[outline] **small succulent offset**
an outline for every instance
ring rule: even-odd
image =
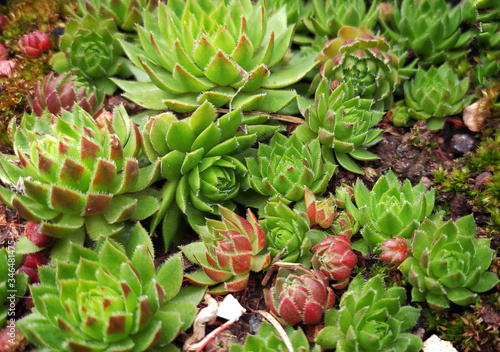
[[[320,37],[335,38],[342,27],[347,26],[358,27],[362,26],[372,30],[377,21],[379,11],[378,6],[379,0],[372,1],[369,9],[367,9],[365,0],[344,1],[340,0],[327,1],[317,0],[313,0],[313,11],[311,16],[303,19],[305,25],[311,33],[314,33],[316,37]]]
[[[444,127],[445,117],[460,113],[472,100],[474,96],[468,96],[467,92],[469,85],[469,77],[460,80],[458,76],[449,65],[445,63],[438,68],[431,66],[427,71],[420,67],[413,80],[405,82],[404,88],[405,96],[405,103],[408,108],[408,112],[410,116],[417,120],[426,120],[429,130],[436,131]]]
[[[356,255],[352,250],[351,240],[347,237],[342,235],[340,236],[327,236],[321,243],[317,244],[310,249],[313,254],[311,261],[312,267],[316,270],[320,271],[327,276],[329,280],[334,280],[335,284],[331,286],[336,289],[342,289],[347,286],[351,273],[351,272],[356,265],[358,260]]]
[[[472,214],[459,219],[455,222],[450,220],[446,222],[425,220],[417,230],[412,240],[412,255],[403,262],[399,269],[412,285],[412,301],[426,302],[435,309],[444,309],[449,308],[451,302],[463,306],[475,303],[480,299],[476,292],[485,292],[494,287],[500,281],[494,273],[486,271],[489,267],[493,258],[494,250],[490,249],[490,239],[482,238],[475,238],[476,227]]]
[[[328,278],[320,271],[305,269],[307,268],[301,266],[292,271],[281,266],[278,272],[275,284],[269,289],[264,291],[264,296],[267,307],[276,318],[285,324],[295,325],[299,323],[310,324],[317,324],[322,318],[324,311],[332,307],[335,300],[335,295],[331,287],[328,286]]]
[[[403,0],[400,6],[394,1],[389,21],[381,21],[384,28],[384,35],[393,43],[403,50],[411,50],[423,61],[434,64],[440,64],[446,60],[464,56],[474,35],[473,31],[462,31],[460,25],[465,21],[474,21],[475,11],[470,1],[464,1],[454,7],[445,0],[423,0],[419,1],[409,0]]]
[[[209,291],[215,294],[224,294],[228,292],[237,292],[243,290],[248,282],[250,271],[258,272],[267,267],[271,261],[270,253],[266,251],[266,236],[253,213],[248,209],[246,219],[225,208],[220,206],[222,221],[207,219],[206,226],[199,227],[198,231],[202,241],[193,243],[180,247],[182,251],[191,261],[200,265],[202,269],[185,275],[188,280],[198,285],[213,285],[221,283]]]
[[[49,50],[51,46],[51,42],[50,38],[47,33],[43,32],[39,30],[34,31],[34,32],[24,35],[23,34],[23,38],[18,41],[19,50],[27,56],[34,58],[39,56],[45,51]]]
[[[52,267],[43,267],[39,269],[40,285],[30,286],[35,308],[33,312],[18,322],[18,326],[30,341],[44,350],[54,349],[61,351],[158,351],[163,350],[178,351],[171,343],[178,334],[191,326],[197,312],[197,305],[205,292],[193,292],[188,289],[181,289],[183,277],[182,261],[180,253],[171,257],[156,270],[152,254],[152,244],[145,230],[136,225],[127,244],[123,245],[112,239],[101,237],[97,243],[95,251],[72,243],[68,262],[59,261]]]
[[[361,275],[357,275],[350,284],[348,291],[344,293],[340,302],[339,309],[329,309],[325,315],[325,326],[315,338],[315,342],[325,349],[334,349],[338,352],[366,352],[370,351],[391,352],[419,352],[423,345],[422,341],[415,335],[403,332],[414,326],[420,314],[419,309],[408,306],[403,306],[406,296],[404,287],[391,287],[386,290],[382,279],[377,275],[366,282]]]
[[[72,111],[75,103],[92,116],[96,117],[102,112],[104,96],[103,94],[97,94],[97,92],[83,83],[77,81],[77,77],[68,73],[62,74],[55,77],[53,71],[45,77],[41,83],[37,81],[33,97],[27,97],[28,102],[32,110],[37,116],[42,116],[46,108],[51,113],[58,116],[62,110]]]
[[[236,134],[243,118],[240,108],[218,118],[214,107],[208,102],[204,102],[190,117],[180,120],[171,113],[165,113],[151,117],[142,132],[144,145],[144,153],[151,162],[161,160],[161,175],[168,180],[163,191],[162,209],[154,220],[156,225],[165,215],[175,222],[181,212],[187,214],[188,220],[192,227],[196,229],[196,225],[203,225],[209,213],[218,214],[218,205],[233,209],[235,208],[233,201],[240,191],[249,188],[247,170],[243,162],[238,159],[238,154],[250,148],[256,141],[256,133]],[[164,226],[164,237],[168,237],[166,230]]]
[[[16,273],[16,260],[13,247],[5,248],[1,247],[0,250],[0,330],[4,327],[6,321],[15,318],[10,312],[14,312],[13,309],[8,310],[8,303],[12,308],[12,304],[25,294],[29,282],[28,275],[24,273]],[[11,299],[13,295],[15,299]]]
[[[354,173],[363,174],[362,170],[356,164],[353,159],[360,160],[374,160],[379,158],[365,149],[376,144],[384,138],[380,136],[382,129],[372,129],[382,118],[384,112],[372,110],[372,100],[362,99],[356,95],[351,81],[343,82],[331,92],[328,80],[322,80],[316,91],[314,104],[306,106],[299,101],[306,123],[297,127],[294,133],[301,141],[305,142],[318,137],[322,147],[323,158],[333,164],[336,160],[343,168]]]
[[[284,250],[279,260],[286,262],[300,262],[308,267],[310,256],[311,241],[308,235],[310,226],[308,221],[298,212],[292,209],[287,205],[281,201],[276,199],[270,199],[263,208],[263,212],[258,215],[262,218],[259,222],[263,230],[266,235],[268,248],[272,258],[276,257],[281,252]]]
[[[59,47],[61,52],[55,54],[51,60],[51,64],[54,70],[58,73],[70,72],[87,81],[91,85],[96,87],[100,94],[106,93],[112,95],[116,89],[116,85],[109,78],[113,76],[130,77],[132,73],[130,69],[131,64],[123,55],[123,51],[118,40],[122,35],[117,29],[113,19],[99,20],[89,14],[80,19],[72,19],[66,27],[65,33],[60,39]]]
[[[311,226],[317,225],[323,229],[327,229],[331,227],[334,221],[338,216],[336,212],[337,208],[334,197],[331,194],[326,198],[320,201],[318,201],[313,193],[309,189],[305,189],[304,197],[304,201],[307,215]]]
[[[60,116],[55,116],[47,112],[39,118],[34,115],[25,114],[20,125],[13,134],[13,142],[16,158],[1,155],[0,164],[6,176],[6,184],[16,191],[4,187],[0,187],[0,198],[4,204],[18,211],[21,217],[29,221],[42,222],[40,231],[46,235],[58,238],[69,238],[84,226],[91,237],[96,238],[100,235],[114,235],[123,228],[125,220],[141,220],[150,216],[158,210],[159,205],[155,195],[148,192],[141,192],[155,181],[159,175],[159,162],[144,167],[137,159],[141,150],[141,136],[136,125],[131,121],[123,106],[116,108],[112,116],[109,112],[96,120],[76,104],[72,112],[63,111]]]
[[[139,46],[123,43],[125,51],[134,64],[149,75],[151,82],[131,82],[115,80],[126,93],[127,98],[147,108],[164,108],[164,104],[174,111],[183,112],[194,111],[203,101],[208,101],[217,107],[228,105],[234,108],[272,112],[278,111],[295,99],[295,91],[276,90],[296,83],[316,65],[313,56],[300,57],[296,60],[290,58],[288,53],[294,29],[293,25],[287,27],[287,16],[284,8],[268,16],[263,0],[255,4],[251,0],[209,1],[196,0],[185,3],[170,0],[167,4],[159,3],[157,13],[144,15],[144,27],[138,27]]]
[[[273,326],[265,321],[263,321],[256,335],[247,335],[244,345],[235,344],[231,344],[229,348],[229,352],[268,352],[272,351],[281,352],[286,352],[291,351]],[[287,325],[284,329],[295,351],[300,352],[321,352],[321,349],[318,345],[311,348],[308,340],[301,328],[294,329],[291,325]]]
[[[387,263],[391,265],[390,270],[397,270],[399,266],[408,256],[408,252],[410,252],[412,248],[408,248],[407,240],[401,237],[397,237],[386,240],[382,243],[379,248],[382,252],[379,257],[380,260]]]
[[[135,31],[137,24],[142,24],[142,11],[152,11],[155,5],[155,0],[123,0],[119,1],[113,0],[78,0],[78,8],[80,13],[84,15],[91,14],[100,20],[113,19],[117,27],[124,31],[131,32]],[[72,12],[73,17],[77,18],[81,17]]]
[[[424,184],[420,183],[413,188],[409,180],[406,180],[403,187],[391,169],[387,174],[379,178],[370,192],[360,179],[358,179],[354,188],[355,202],[359,210],[358,219],[363,228],[361,233],[370,248],[374,250],[383,242],[391,238],[402,237],[409,240],[413,233],[423,220],[430,215],[434,207],[435,193],[434,189],[426,193]]]
[[[321,61],[320,73],[315,78],[312,85],[314,89],[321,79],[326,77],[336,86],[345,81],[351,81],[356,95],[362,98],[374,100],[373,109],[382,110],[388,110],[393,103],[393,93],[399,81],[398,69],[399,65],[399,60],[397,56],[389,51],[391,46],[383,36],[376,36],[368,29],[364,27],[355,28],[349,26],[345,26],[340,29],[336,38],[327,42],[322,51],[315,60]]]
[[[296,133],[288,138],[281,134],[275,133],[270,141],[269,145],[263,144],[259,145],[257,158],[246,158],[250,179],[250,184],[253,189],[262,195],[269,196],[279,195],[285,202],[301,201],[304,197],[306,187],[315,194],[320,194],[324,192],[336,168],[334,164],[323,161],[321,147],[319,139],[314,139],[305,143],[300,141]]]

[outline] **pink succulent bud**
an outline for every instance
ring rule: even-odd
[[[43,252],[30,253],[25,255],[23,264],[19,271],[27,274],[30,279],[32,284],[39,282],[38,267],[44,265],[48,264],[50,262],[50,258],[47,256],[47,252],[43,251]]]
[[[31,57],[38,57],[43,51],[47,51],[51,46],[51,42],[49,36],[45,33],[39,30],[37,30],[29,34],[23,36],[23,38],[18,41],[18,45],[21,52],[23,52],[26,56]]]
[[[380,245],[380,249],[383,251],[379,258],[386,263],[393,264],[392,270],[396,270],[401,263],[403,263],[406,258],[408,253],[411,249],[408,248],[407,243],[405,239],[401,237],[396,237],[385,241]]]
[[[286,323],[292,325],[302,322],[305,324],[315,324],[319,322],[323,315],[324,311],[332,307],[335,300],[335,296],[332,289],[328,285],[328,278],[321,272],[314,270],[310,270],[300,265],[296,270],[292,271],[283,267],[279,269],[275,285],[271,289],[266,291],[264,295],[266,304],[272,313]]]
[[[321,271],[324,274],[331,280],[338,281],[332,286],[337,289],[341,289],[347,286],[352,269],[357,265],[357,256],[352,250],[351,240],[345,236],[329,236],[320,243],[310,248],[313,255],[311,259],[311,263],[314,269]]]
[[[9,55],[8,50],[4,45],[0,43],[0,60],[7,60]]]
[[[7,77],[11,75],[12,71],[16,66],[16,64],[14,60],[1,60],[0,63],[0,76],[5,76]]]
[[[308,215],[311,225],[318,225],[324,228],[329,228],[332,224],[336,217],[336,206],[334,205],[334,201],[332,197],[328,197],[327,199],[321,201],[317,201],[315,196],[310,190],[306,188],[304,194],[305,203]]]
[[[39,248],[43,248],[51,245],[53,238],[46,235],[40,232],[40,229],[41,223],[37,222],[30,221],[26,224],[25,231],[25,236],[33,243]]]

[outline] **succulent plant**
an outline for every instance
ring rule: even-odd
[[[19,50],[27,56],[32,58],[40,56],[42,52],[49,50],[51,46],[51,42],[50,38],[47,33],[38,30],[30,33],[23,36],[18,42]]]
[[[356,204],[359,209],[358,220],[363,228],[361,233],[368,245],[372,250],[376,249],[382,242],[391,238],[402,237],[409,240],[413,233],[423,220],[430,215],[434,207],[435,193],[434,189],[426,193],[424,184],[420,183],[413,188],[409,180],[406,180],[402,186],[393,171],[391,169],[387,174],[380,177],[370,192],[359,178],[354,188],[355,200]]]
[[[361,275],[357,275],[352,281],[348,289],[343,295],[340,302],[339,309],[331,309],[326,312],[325,319],[325,326],[315,338],[315,342],[325,349],[334,349],[338,352],[386,351],[397,352],[418,352],[422,347],[422,341],[415,335],[403,332],[413,327],[419,316],[419,309],[409,306],[403,306],[405,299],[405,291],[403,287],[391,287],[386,289],[382,279],[376,275],[366,282]]]
[[[105,20],[111,18],[115,22],[116,26],[125,31],[130,32],[134,32],[136,29],[136,24],[142,24],[142,11],[152,11],[155,6],[155,0],[123,0],[119,1],[113,0],[78,0],[78,6],[79,12],[83,15],[91,14],[100,20]],[[73,12],[72,14],[74,18],[79,18],[80,16]]]
[[[321,62],[320,73],[315,78],[311,87],[315,89],[321,78],[327,78],[332,82],[334,87],[345,81],[351,81],[354,89],[355,95],[365,99],[374,99],[373,109],[380,110],[388,110],[393,103],[393,93],[399,81],[398,69],[399,65],[399,59],[395,54],[390,52],[390,45],[383,36],[376,36],[368,29],[364,27],[357,28],[348,26],[344,26],[339,30],[336,38],[328,41],[316,59]]]
[[[354,191],[352,187],[348,185],[344,184],[343,183],[340,187],[336,187],[335,192],[335,202],[338,208],[345,209],[346,207],[346,202],[348,198],[351,202],[354,202]]]
[[[474,22],[475,16],[475,10],[469,1],[465,1],[454,7],[445,0],[422,0],[417,2],[412,0],[404,0],[400,2],[393,2],[393,7],[388,20],[381,21],[384,31],[384,35],[394,44],[404,50],[411,51],[423,61],[437,65],[446,60],[464,56],[474,35],[472,31],[461,32],[460,24],[465,21]]]
[[[107,113],[106,117],[95,120],[79,106],[75,105],[73,112],[63,111],[59,117],[46,112],[41,118],[25,113],[20,125],[13,134],[13,143],[16,157],[1,155],[0,164],[5,174],[8,188],[4,187],[0,188],[0,198],[4,204],[18,211],[21,217],[29,221],[42,222],[40,231],[48,236],[63,238],[74,236],[84,225],[91,237],[96,238],[101,234],[111,235],[117,233],[124,225],[125,219],[140,220],[150,216],[158,210],[159,205],[155,194],[150,191],[140,192],[150,185],[157,179],[160,170],[158,162],[145,166],[137,161],[141,151],[141,136],[136,125],[130,119],[123,106],[116,108],[113,114]]]
[[[335,170],[335,165],[329,162],[323,162],[320,141],[315,139],[307,143],[301,142],[296,134],[288,138],[276,132],[271,139],[269,145],[259,144],[258,154],[256,158],[248,157],[246,161],[250,175],[250,184],[253,189],[262,195],[269,196],[279,195],[287,202],[303,200],[306,187],[315,194],[320,194],[324,192]]]
[[[408,112],[410,116],[417,120],[427,120],[427,127],[431,130],[436,131],[443,127],[445,117],[460,113],[471,101],[474,97],[466,95],[469,84],[469,79],[467,78],[460,80],[458,76],[448,64],[443,64],[439,68],[431,67],[427,71],[421,68],[417,72],[413,81],[407,81],[404,86],[405,98],[405,103],[408,108]]]
[[[46,109],[51,113],[58,116],[62,110],[72,111],[74,104],[76,103],[92,116],[96,117],[102,112],[104,95],[98,93],[93,89],[80,82],[78,82],[76,76],[66,73],[54,77],[54,73],[50,72],[41,83],[37,81],[33,97],[27,97],[27,100],[32,110],[36,115],[41,116]]]
[[[396,237],[387,240],[382,243],[379,248],[382,252],[380,255],[379,259],[384,262],[391,264],[391,270],[396,270],[399,266],[407,258],[409,250],[411,251],[407,244],[407,240],[401,237]]]
[[[243,290],[247,285],[250,271],[260,272],[270,264],[270,254],[265,250],[266,244],[266,236],[253,213],[248,209],[246,219],[219,205],[222,221],[207,218],[207,225],[197,228],[202,241],[179,247],[182,251],[191,261],[200,265],[202,269],[185,275],[188,280],[198,285],[213,285],[223,283],[209,290],[215,294],[223,294],[229,292],[237,292]]]
[[[293,271],[282,267],[278,270],[277,278],[275,284],[269,289],[264,291],[264,296],[266,304],[268,308],[274,316],[283,323],[293,325],[300,323],[309,324],[315,324],[319,322],[323,315],[324,311],[332,307],[335,300],[335,296],[332,289],[328,285],[328,279],[322,272],[308,269],[302,266],[298,266]]]
[[[363,174],[362,170],[357,166],[353,159],[362,160],[374,160],[379,158],[369,152],[365,148],[372,146],[382,140],[380,129],[372,129],[382,118],[383,112],[371,110],[372,104],[371,100],[361,98],[355,94],[351,81],[343,82],[331,92],[328,80],[322,80],[316,91],[314,104],[308,105],[299,103],[306,122],[296,128],[294,135],[304,142],[318,137],[322,147],[323,158],[332,163],[336,161],[344,168],[354,173]]]
[[[303,19],[305,25],[315,36],[331,38],[335,38],[342,27],[347,26],[358,27],[362,26],[371,29],[374,27],[377,21],[379,9],[378,8],[379,0],[372,1],[368,10],[364,0],[358,0],[346,2],[341,0],[326,1],[317,0],[313,0],[313,11],[312,16]]]
[[[155,271],[152,244],[146,232],[140,225],[136,225],[128,236],[128,242],[120,243],[112,239],[101,237],[96,245],[95,251],[72,243],[68,262],[59,261],[53,266],[40,268],[40,285],[31,287],[35,308],[33,312],[18,322],[18,326],[31,342],[45,349],[55,349],[61,351],[81,351],[85,350],[100,351],[142,351],[177,350],[171,343],[179,333],[190,327],[197,312],[197,305],[203,296],[204,290],[181,289],[183,277],[182,261],[180,253],[172,256]]]
[[[312,245],[309,230],[310,226],[308,221],[297,211],[293,210],[281,200],[277,199],[270,199],[263,208],[263,211],[259,213],[261,220],[259,222],[266,236],[268,249],[272,258],[276,257],[282,250],[283,252],[279,260],[286,262],[299,262],[309,267],[309,260],[311,256],[309,250]]]
[[[357,212],[356,217],[350,214],[354,212],[350,211],[343,211],[337,214],[337,217],[332,224],[331,228],[336,236],[345,236],[348,238],[352,238],[356,234],[357,234],[360,228],[360,224],[357,218]]]
[[[342,235],[338,236],[327,236],[321,243],[317,244],[310,249],[313,254],[311,260],[312,267],[316,270],[320,271],[327,276],[329,280],[334,280],[335,284],[331,286],[336,289],[342,289],[346,287],[349,281],[351,272],[356,265],[358,260],[356,255],[352,250],[351,240],[345,236]]]
[[[298,56],[291,58],[288,52],[295,26],[287,26],[287,16],[284,8],[268,16],[263,0],[255,4],[250,0],[234,0],[223,2],[195,0],[184,3],[170,0],[166,5],[160,2],[157,13],[144,15],[144,27],[138,27],[140,45],[122,43],[127,55],[137,67],[149,75],[150,81],[142,82],[115,80],[126,93],[125,97],[147,108],[160,109],[166,106],[175,111],[182,112],[193,111],[204,102],[208,101],[217,107],[225,105],[235,108],[268,112],[275,112],[289,105],[296,97],[295,91],[278,89],[292,85],[301,79],[317,64],[312,56]]]
[[[113,19],[99,20],[89,14],[80,19],[72,19],[66,27],[65,33],[60,39],[59,46],[60,52],[55,54],[51,60],[51,64],[55,72],[59,73],[70,72],[87,81],[90,85],[95,86],[100,94],[104,93],[112,95],[116,89],[116,85],[110,79],[110,77],[117,76],[126,78],[131,76],[132,73],[131,68],[132,64],[123,56],[123,52],[119,40],[123,36],[117,29]]]
[[[151,231],[165,215],[174,222],[164,221],[163,234],[165,239],[169,238],[173,228],[177,227],[180,213],[186,213],[192,228],[205,223],[205,217],[211,213],[218,214],[218,205],[233,209],[235,208],[233,200],[241,190],[249,188],[247,168],[239,158],[239,154],[252,146],[256,139],[256,133],[236,133],[243,118],[240,108],[218,118],[214,108],[209,102],[205,102],[189,117],[179,121],[171,112],[154,116],[149,120],[142,132],[144,145],[144,153],[151,162],[161,159],[161,175],[168,180],[163,191],[162,209],[155,217]],[[171,229],[166,228],[165,224],[170,224]]]
[[[26,274],[20,272],[16,273],[16,268],[19,263],[14,254],[14,247],[9,246],[0,248],[0,329],[3,328],[7,320],[15,319],[15,311],[13,305],[19,298],[23,296],[27,288],[29,280]]]
[[[229,348],[229,352],[271,352],[269,351],[285,352],[289,351],[289,349],[276,329],[270,324],[265,321],[263,321],[256,335],[247,335],[244,345],[235,344],[231,344]],[[322,352],[321,348],[318,345],[311,348],[307,338],[301,328],[294,329],[292,326],[288,325],[284,329],[295,351],[300,352]]]
[[[412,239],[412,255],[403,262],[399,269],[412,285],[412,301],[426,302],[435,309],[444,309],[450,307],[450,301],[458,305],[465,306],[476,302],[480,299],[476,292],[485,292],[494,287],[499,281],[496,274],[486,271],[491,263],[494,251],[490,247],[490,239],[484,238],[475,238],[476,232],[476,227],[472,214],[458,219],[455,223],[451,220],[445,222],[426,219],[417,230]]]
[[[334,199],[331,194],[326,198],[320,201],[318,201],[313,193],[309,189],[305,189],[304,198],[305,206],[307,215],[311,226],[317,225],[324,229],[327,229],[331,227],[333,222],[339,216],[336,212],[337,207]]]

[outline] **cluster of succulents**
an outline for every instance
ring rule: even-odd
[[[286,327],[278,332],[266,323],[243,343],[229,346],[229,351],[311,350],[362,351],[418,351],[422,345],[420,338],[408,332],[416,323],[420,310],[406,304],[405,289],[390,281],[397,269],[412,288],[412,300],[433,309],[476,303],[480,294],[498,284],[490,238],[477,238],[473,216],[445,222],[440,213],[434,214],[435,189],[400,181],[392,171],[378,178],[371,190],[362,182],[375,181],[370,166],[378,157],[371,148],[384,139],[383,132],[395,131],[387,123],[407,127],[423,119],[431,132],[443,128],[447,117],[460,114],[475,97],[471,85],[482,90],[475,94],[492,96],[488,109],[498,108],[499,57],[495,49],[500,42],[498,6],[489,0],[464,1],[453,7],[444,0],[395,1],[247,0],[79,0],[67,6],[68,22],[56,48],[54,25],[31,28],[0,46],[0,77],[16,78],[38,56],[45,58],[58,49],[51,59],[53,70],[25,96],[33,111],[10,123],[7,136],[14,153],[2,149],[0,156],[0,200],[28,222],[15,250],[25,255],[16,277],[20,292],[30,279],[27,314],[16,323],[27,339],[41,350],[98,351],[178,351],[178,336],[193,326],[202,295],[223,295],[248,289],[254,272],[263,272],[264,299],[270,313]],[[488,168],[488,196],[477,196],[475,205],[490,202],[491,221],[500,223],[496,197],[500,191],[494,152],[475,170]],[[117,87],[120,95],[146,110],[131,117],[123,104],[108,112],[102,106],[113,106]],[[185,244],[162,265],[159,258],[176,245],[187,231],[201,240]],[[316,332],[314,348],[297,324],[315,325],[324,321],[323,330]],[[0,326],[5,317],[5,302],[8,282],[0,277]],[[457,173],[463,182],[453,190],[479,193],[467,185],[468,167]],[[6,252],[0,247],[0,273],[7,272]],[[9,86],[1,80],[0,105]],[[341,296],[338,309],[334,309],[335,291]],[[378,267],[384,269],[384,278],[374,275]],[[371,269],[371,261],[387,262]],[[154,234],[161,222],[161,238]],[[355,186],[333,186],[348,181]]]

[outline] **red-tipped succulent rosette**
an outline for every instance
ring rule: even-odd
[[[38,57],[43,51],[47,51],[51,46],[51,41],[49,35],[39,30],[34,31],[34,32],[24,35],[23,38],[18,41],[18,44],[20,51],[29,57]]]
[[[336,218],[336,206],[334,203],[334,198],[330,197],[321,201],[317,201],[315,196],[309,189],[305,189],[304,196],[305,203],[308,217],[310,221],[311,225],[318,225],[323,228],[327,228],[331,227],[332,223]]]
[[[311,259],[311,263],[314,269],[319,270],[330,279],[337,282],[332,286],[336,289],[341,289],[347,286],[352,269],[357,265],[357,256],[352,250],[351,242],[347,236],[329,236],[320,243],[310,248],[313,255]]]
[[[401,237],[396,237],[385,241],[380,245],[380,249],[382,252],[379,258],[380,260],[392,265],[391,270],[397,270],[400,264],[407,258],[408,254],[411,250],[407,245],[407,241]]]
[[[199,271],[186,275],[188,280],[199,285],[214,285],[218,283],[223,283],[212,289],[212,293],[220,294],[240,291],[247,285],[250,271],[261,271],[270,264],[270,254],[264,250],[266,245],[266,237],[254,214],[248,210],[246,219],[225,208],[220,205],[219,210],[222,216],[222,221],[207,219],[207,225],[198,228],[202,242],[196,242],[180,248],[188,258],[202,267]]]
[[[315,324],[319,322],[323,315],[324,311],[332,307],[335,300],[335,296],[333,290],[328,285],[328,278],[322,272],[308,269],[302,266],[299,266],[293,271],[283,267],[279,269],[275,285],[268,290],[266,290],[264,295],[266,304],[271,313],[283,322],[287,324],[294,325],[299,323],[310,324]]]

